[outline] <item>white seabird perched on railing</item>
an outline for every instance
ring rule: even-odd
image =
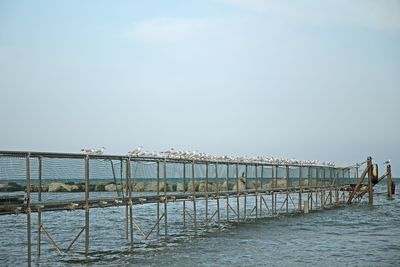
[[[128,156],[133,157],[138,157],[141,152],[141,151],[143,147],[144,146],[140,146],[138,147],[133,150],[129,152],[128,151]]]
[[[239,163],[250,164],[260,164],[283,165],[308,166],[313,166],[318,165],[318,160],[299,160],[294,158],[290,159],[279,158],[258,156],[249,157],[237,156],[226,155],[222,156],[215,156],[211,155],[195,150],[189,151],[181,150],[177,150],[173,148],[162,152],[152,152],[142,151],[142,145],[127,154],[132,157],[153,158],[160,158],[169,159],[197,161],[225,162]],[[335,163],[331,162],[324,162],[319,165],[329,167],[335,167]]]
[[[87,153],[85,154],[90,154],[94,152],[94,149],[92,148],[82,148],[81,151]]]
[[[105,147],[100,147],[102,148],[84,148],[80,150],[82,151],[89,155],[102,155],[104,152],[105,151]]]

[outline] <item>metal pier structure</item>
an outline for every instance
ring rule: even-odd
[[[68,253],[82,235],[84,239],[84,255],[90,253],[90,241],[91,209],[120,206],[125,228],[124,234],[129,247],[134,248],[134,233],[138,233],[145,240],[150,238],[167,239],[170,225],[167,217],[178,209],[182,228],[190,228],[194,230],[210,226],[218,226],[232,222],[239,222],[265,217],[271,217],[289,213],[307,213],[313,210],[333,207],[360,201],[367,194],[369,204],[373,205],[373,186],[387,177],[387,198],[392,199],[392,177],[390,165],[386,165],[386,171],[382,176],[378,176],[378,168],[369,156],[363,163],[345,167],[298,163],[274,164],[260,161],[195,159],[160,157],[104,155],[11,151],[0,151],[0,185],[16,186],[21,183],[24,189],[0,194],[0,216],[21,213],[26,215],[26,228],[27,262],[29,266],[41,257],[41,244],[47,240],[58,254]],[[50,218],[52,211],[75,211],[84,210],[84,223],[67,247],[61,248],[46,229],[42,214],[47,212]],[[139,219],[135,217],[135,209],[139,205],[150,209],[152,204],[156,212],[152,226],[148,229],[142,229]],[[37,230],[36,245],[32,244],[32,213],[37,213]],[[57,191],[72,195],[67,199],[57,199]],[[36,257],[32,258],[32,248],[36,248]],[[168,209],[173,205],[174,209]]]

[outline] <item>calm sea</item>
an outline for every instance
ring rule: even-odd
[[[374,206],[368,206],[366,197],[362,203],[303,214],[285,215],[248,221],[237,224],[232,222],[218,227],[215,223],[209,227],[200,226],[196,233],[189,222],[186,230],[182,230],[181,202],[169,205],[169,238],[165,242],[162,234],[164,230],[162,223],[159,238],[154,232],[149,240],[145,241],[141,237],[139,231],[135,231],[134,249],[130,250],[129,243],[124,236],[124,207],[91,210],[90,247],[91,254],[86,258],[82,253],[84,249],[84,236],[80,237],[70,252],[58,256],[43,234],[42,239],[42,252],[39,260],[36,255],[37,215],[32,214],[33,228],[33,243],[32,252],[35,264],[42,266],[69,266],[73,265],[106,266],[289,266],[400,266],[400,201],[397,194],[394,200],[388,201],[385,194],[385,184],[375,187]],[[0,266],[26,266],[26,216],[21,214],[0,216]],[[44,213],[42,220],[46,229],[60,247],[65,249],[84,225],[84,211],[63,211],[59,212]],[[134,207],[134,217],[147,234],[155,223],[155,205],[140,205]],[[58,193],[50,198],[68,199],[72,193]],[[205,202],[198,202],[201,211]],[[400,186],[400,182],[398,178],[395,185]]]

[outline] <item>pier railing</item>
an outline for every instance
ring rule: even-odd
[[[81,235],[85,235],[85,254],[89,253],[90,209],[117,206],[124,207],[125,227],[125,236],[133,248],[134,231],[147,240],[152,235],[168,238],[168,205],[180,205],[182,226],[196,228],[211,225],[219,225],[226,222],[235,222],[292,212],[303,212],[358,201],[367,193],[372,199],[372,177],[377,176],[370,157],[365,163],[346,167],[341,167],[312,164],[274,164],[259,162],[209,160],[161,157],[133,157],[129,156],[5,151],[0,151],[0,189],[3,199],[10,199],[0,204],[0,214],[25,213],[27,217],[27,231],[28,263],[32,263],[31,254],[31,212],[38,212],[38,232],[37,255],[40,256],[41,234],[45,235],[57,253],[61,254],[70,250]],[[60,248],[46,229],[41,219],[41,213],[56,210],[85,210],[85,224],[66,249]],[[142,229],[134,216],[134,205],[155,205],[154,224],[150,229]],[[380,179],[391,176],[390,167]],[[22,201],[10,201],[17,195],[22,195]],[[62,199],[58,198],[58,192],[69,193]],[[198,204],[202,202],[200,210]]]

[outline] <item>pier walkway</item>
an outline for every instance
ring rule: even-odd
[[[138,233],[145,241],[151,237],[167,239],[171,223],[169,219],[171,211],[180,218],[180,226],[184,228],[191,227],[194,231],[200,227],[215,226],[230,222],[240,222],[264,217],[297,212],[307,213],[316,209],[330,208],[358,201],[368,194],[369,203],[373,204],[373,186],[387,177],[388,198],[391,198],[391,170],[389,164],[382,176],[378,176],[378,168],[369,157],[365,162],[343,167],[311,162],[270,162],[260,159],[237,159],[181,158],[165,156],[132,156],[77,154],[12,151],[0,151],[0,212],[0,216],[19,213],[26,215],[28,265],[32,264],[32,213],[37,213],[38,236],[36,244],[37,256],[41,254],[42,235],[44,235],[58,254],[66,253],[71,250],[80,236],[84,236],[84,254],[88,254],[90,250],[90,240],[91,208],[121,207],[125,228],[125,238],[133,249],[134,243],[134,233]],[[61,248],[46,229],[42,214],[57,211],[77,211],[84,210],[85,223],[66,248]],[[139,218],[135,218],[135,208],[140,206],[149,210],[149,220],[154,220],[150,227],[143,229]]]

